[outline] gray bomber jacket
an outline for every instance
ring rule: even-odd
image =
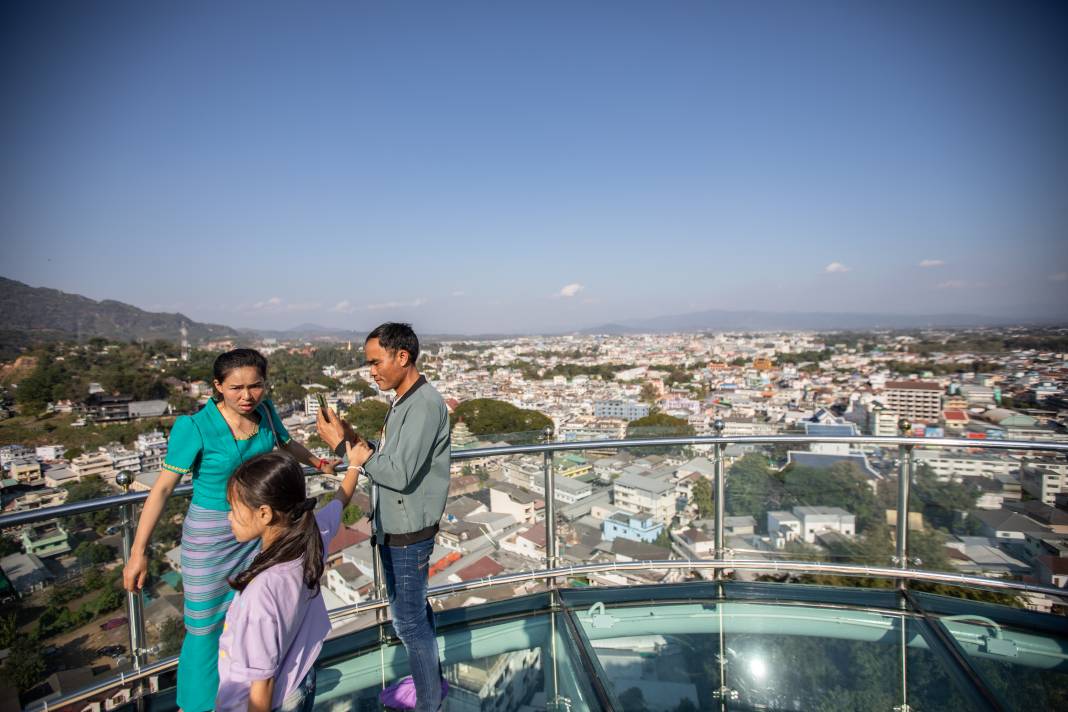
[[[383,437],[363,467],[378,492],[371,493],[378,544],[405,545],[433,537],[445,507],[450,481],[450,458],[451,438],[449,416],[443,397],[421,376],[402,397],[394,402],[386,417]]]

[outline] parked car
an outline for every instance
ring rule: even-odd
[[[128,623],[128,618],[124,616],[110,619],[100,625],[102,630],[110,630]]]
[[[124,654],[126,649],[124,645],[107,645],[109,646],[104,646],[96,650],[97,656],[104,656],[115,657]]]

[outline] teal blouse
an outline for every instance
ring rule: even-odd
[[[254,436],[245,440],[236,440],[214,401],[210,401],[193,416],[180,416],[175,422],[169,437],[167,454],[162,470],[180,476],[192,473],[193,489],[192,503],[211,510],[228,511],[230,507],[226,498],[227,483],[231,474],[241,463],[257,455],[271,451],[275,446],[275,431],[282,446],[287,444],[291,439],[271,401],[265,399],[258,408],[260,419],[259,430]]]

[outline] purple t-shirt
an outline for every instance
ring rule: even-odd
[[[216,711],[247,710],[250,685],[254,681],[275,678],[271,708],[277,708],[288,694],[294,691],[314,664],[331,627],[322,594],[312,597],[312,591],[303,583],[303,558],[273,566],[255,577],[242,592],[236,592],[227,613],[219,644],[219,686],[216,702]],[[339,529],[342,511],[340,502],[335,499],[315,514],[324,542],[324,552]]]

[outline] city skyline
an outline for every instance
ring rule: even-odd
[[[1054,7],[1012,8],[970,3],[861,9],[819,4],[749,7],[703,4],[509,7],[475,4],[444,8],[330,4],[168,8],[104,2],[91,6],[9,6],[4,9],[4,83],[15,108],[0,118],[0,141],[10,155],[1,171],[4,275],[23,282],[238,327],[283,330],[304,322],[357,330],[391,318],[410,321],[426,333],[545,333],[703,310],[967,314],[1034,322],[1068,316],[1068,216],[1063,201],[1068,175],[1068,87],[1063,83],[1065,11]]]

